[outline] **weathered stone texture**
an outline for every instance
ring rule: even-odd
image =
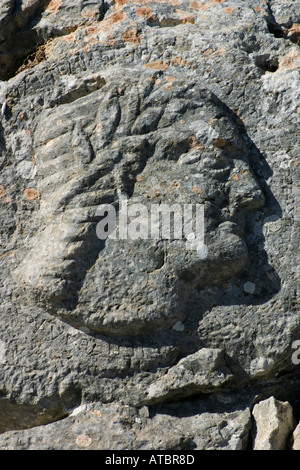
[[[294,431],[293,433],[292,440],[292,450],[300,450],[300,426],[298,423],[298,425]]]
[[[90,405],[84,408],[74,410],[73,414],[59,423],[54,423],[32,429],[26,430],[21,433],[14,431],[7,432],[0,436],[1,450],[33,450],[37,448],[43,450],[108,450],[175,450],[188,449],[209,450],[246,450],[251,423],[251,415],[249,409],[228,413],[197,413],[195,409],[193,416],[178,416],[170,414],[159,413],[152,416],[143,408],[139,410],[132,407],[114,404],[101,406]]]
[[[295,426],[292,407],[288,402],[280,402],[272,397],[267,400],[262,401],[256,405],[253,410],[253,416],[255,421],[254,444],[254,450],[286,450],[289,437]]]

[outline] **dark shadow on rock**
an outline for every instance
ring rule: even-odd
[[[58,421],[68,416],[71,410],[80,405],[82,397],[82,393],[81,390],[73,385],[69,387],[60,395],[56,392],[51,396],[43,398],[36,404],[23,404],[11,399],[0,397],[0,434],[9,431],[27,429],[32,428],[37,426],[41,426]]]

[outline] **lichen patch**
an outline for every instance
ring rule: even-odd
[[[140,44],[141,40],[141,36],[138,32],[136,28],[131,28],[129,29],[128,29],[123,33],[121,38],[123,42],[128,42],[132,43],[136,45]]]
[[[145,67],[151,69],[157,70],[164,71],[168,69],[169,65],[165,62],[159,60],[157,61],[145,64]]]
[[[210,7],[209,5],[199,0],[191,0],[190,5],[191,8],[197,11],[204,11],[209,9]]]
[[[40,199],[41,194],[40,193],[37,189],[31,188],[27,188],[24,190],[24,194],[25,198],[29,201],[32,201]]]
[[[0,198],[2,198],[6,195],[6,191],[1,185],[0,187]]]
[[[101,22],[100,28],[101,32],[107,34],[111,33],[113,28],[115,26],[128,20],[128,16],[126,12],[122,10],[120,10],[110,14],[106,19]]]
[[[51,0],[46,9],[45,10],[47,13],[52,14],[57,14],[59,11],[63,3],[63,1],[61,0]]]
[[[145,18],[149,23],[156,23],[158,19],[157,16],[151,8],[145,6],[143,7],[137,7],[136,10],[136,14],[141,17]]]

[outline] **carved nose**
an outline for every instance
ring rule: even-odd
[[[230,200],[233,205],[238,205],[242,208],[249,211],[257,210],[264,206],[265,202],[265,197],[259,184],[250,169],[241,169],[232,172],[230,184],[231,184],[230,191]]]

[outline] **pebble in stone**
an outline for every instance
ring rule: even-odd
[[[249,294],[254,294],[254,293],[256,289],[256,285],[253,283],[248,281],[248,282],[245,283],[243,287],[245,292]]]

